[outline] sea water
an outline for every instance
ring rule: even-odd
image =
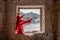
[[[27,32],[38,31],[40,31],[40,23],[31,23],[33,24],[25,25],[24,26],[24,31]]]

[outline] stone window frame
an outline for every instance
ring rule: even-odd
[[[41,12],[40,17],[40,21],[41,19],[40,24],[41,28],[40,26],[41,29],[39,33],[45,33],[45,10],[43,9],[45,9],[43,5],[17,5],[16,8],[16,16],[20,7],[22,10],[23,8],[26,9],[24,8],[29,9],[31,8],[32,10],[34,8],[42,10],[39,12]]]

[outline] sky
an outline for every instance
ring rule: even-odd
[[[33,12],[34,13],[40,14],[40,9],[21,9],[19,10],[25,13]]]

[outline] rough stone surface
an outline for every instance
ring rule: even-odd
[[[60,40],[60,31],[59,33],[60,29],[60,0],[56,0],[54,4],[55,4],[54,9],[56,16],[55,14],[56,20],[56,25],[58,26],[55,26],[55,30],[56,38],[55,36],[56,40]]]
[[[60,31],[60,11],[59,10],[60,10],[59,6],[60,7],[59,3],[60,4],[59,0],[58,1],[54,1],[54,0],[0,0],[0,40],[60,40],[60,32],[59,31]],[[17,5],[44,5],[45,8],[45,28],[46,29],[44,34],[34,34],[33,36],[29,37],[24,35],[15,35],[14,32],[15,31],[15,26],[16,26],[16,7]],[[58,4],[58,5],[57,5]]]

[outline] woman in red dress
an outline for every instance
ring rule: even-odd
[[[31,23],[32,19],[31,18],[27,20],[24,20],[22,19],[24,15],[23,16],[19,15],[19,14],[18,12],[17,21],[16,27],[15,34],[24,34],[24,32],[23,25],[27,23]]]

